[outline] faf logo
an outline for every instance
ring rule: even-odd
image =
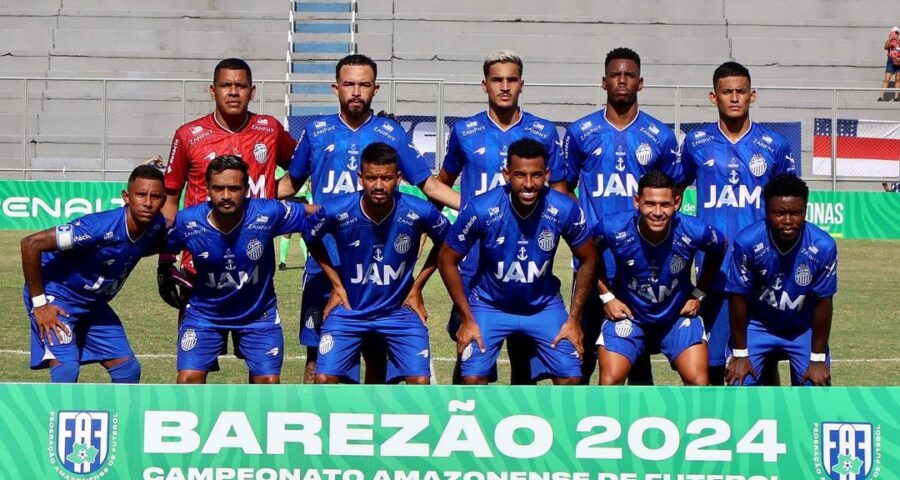
[[[106,476],[116,460],[118,429],[118,415],[97,411],[60,411],[50,412],[49,421],[49,461],[59,476],[65,478],[83,478],[87,476],[101,477]]]
[[[817,449],[813,459],[816,467],[817,478],[824,480],[861,480],[878,478],[880,474],[881,454],[881,430],[880,426],[867,423],[855,423],[823,422],[814,426],[813,435]]]

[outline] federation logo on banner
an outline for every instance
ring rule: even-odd
[[[881,426],[868,423],[846,422],[823,422],[814,426],[813,435],[817,450],[814,460],[817,474],[823,478],[828,478],[834,480],[862,480],[878,477],[880,472],[880,462],[876,460],[880,457],[881,435]]]
[[[69,478],[84,478],[89,475],[95,478],[106,476],[116,457],[118,429],[118,415],[102,411],[61,411],[49,413],[49,462],[75,475]]]

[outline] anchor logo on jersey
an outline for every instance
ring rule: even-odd
[[[615,167],[617,171],[624,171],[626,167],[625,168],[624,158],[621,157],[617,158],[617,159]]]
[[[783,286],[781,275],[779,275],[775,280],[774,285],[773,283],[772,288],[775,290],[781,290]]]
[[[524,246],[519,248],[519,253],[517,254],[517,258],[521,261],[526,261],[528,257],[526,248]]]
[[[349,160],[347,166],[350,170],[357,170],[359,166],[357,160],[356,155],[358,155],[357,145],[352,143],[348,151],[349,156],[350,154]]]
[[[229,271],[235,270],[236,266],[234,260],[235,256],[232,249],[228,248],[223,256],[225,260],[225,269]]]
[[[736,170],[731,170],[728,180],[732,185],[737,185],[740,181],[740,179],[739,175]]]
[[[374,250],[374,252],[373,259],[378,262],[381,262],[383,259],[383,248],[380,246],[376,246]]]

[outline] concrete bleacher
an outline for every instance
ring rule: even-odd
[[[484,97],[479,86],[482,56],[494,49],[510,48],[525,56],[527,84],[522,102],[538,114],[559,120],[572,120],[591,111],[602,98],[595,87],[538,87],[538,83],[596,84],[601,76],[604,53],[617,46],[630,46],[642,54],[644,79],[648,85],[697,85],[705,88],[681,92],[682,107],[676,119],[682,122],[713,118],[714,112],[704,97],[714,67],[731,57],[749,66],[757,86],[874,88],[880,86],[884,62],[883,42],[890,26],[885,13],[896,10],[894,2],[879,0],[836,2],[829,0],[764,0],[757,2],[687,0],[679,2],[652,0],[625,2],[514,0],[460,0],[453,2],[430,0],[366,0],[358,3],[336,0],[313,0],[250,2],[234,0],[160,0],[152,3],[117,0],[0,0],[0,65],[4,76],[43,78],[116,78],[199,79],[185,87],[188,100],[183,110],[181,82],[108,82],[105,94],[99,82],[29,81],[28,113],[22,118],[22,81],[0,81],[0,168],[96,168],[102,163],[98,154],[105,145],[105,167],[127,169],[130,162],[156,154],[166,155],[173,130],[184,121],[211,110],[205,85],[217,60],[235,55],[250,61],[256,79],[288,79],[320,82],[290,87],[291,111],[296,114],[334,111],[335,102],[330,90],[335,60],[355,49],[378,60],[380,78],[421,78],[473,83],[469,86],[447,86],[445,115],[464,115],[483,108]],[[802,120],[806,126],[814,117],[830,117],[831,92],[761,91],[759,113],[763,120]],[[839,117],[897,119],[897,103],[875,103],[876,92],[839,94]],[[401,114],[435,115],[437,94],[431,86],[398,86],[395,108]],[[640,101],[653,115],[675,122],[675,90],[646,88]],[[282,116],[285,88],[271,88],[265,98],[265,112]],[[62,172],[34,173],[31,178],[61,178]],[[378,97],[378,108],[387,108],[385,87]],[[21,173],[0,171],[0,178],[21,178]],[[70,172],[64,178],[100,179]],[[101,100],[108,99],[105,123]]]

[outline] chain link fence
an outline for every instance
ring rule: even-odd
[[[121,180],[136,165],[155,154],[166,157],[174,130],[184,123],[212,111],[208,80],[136,79],[0,78],[0,179]],[[880,89],[797,88],[757,87],[758,94],[751,117],[772,127],[788,139],[801,162],[802,175],[814,188],[840,190],[881,190],[881,182],[900,182],[900,103],[876,101]],[[432,169],[439,169],[450,125],[457,119],[486,109],[486,96],[480,84],[426,79],[383,79],[372,109],[392,113],[410,133]],[[251,110],[283,118],[294,136],[314,114],[338,111],[328,81],[257,81]],[[649,85],[638,95],[642,110],[669,124],[680,136],[718,118],[716,108],[709,99],[710,87]],[[560,137],[568,124],[604,105],[605,94],[597,84],[526,84],[520,102],[526,110],[557,123]]]

